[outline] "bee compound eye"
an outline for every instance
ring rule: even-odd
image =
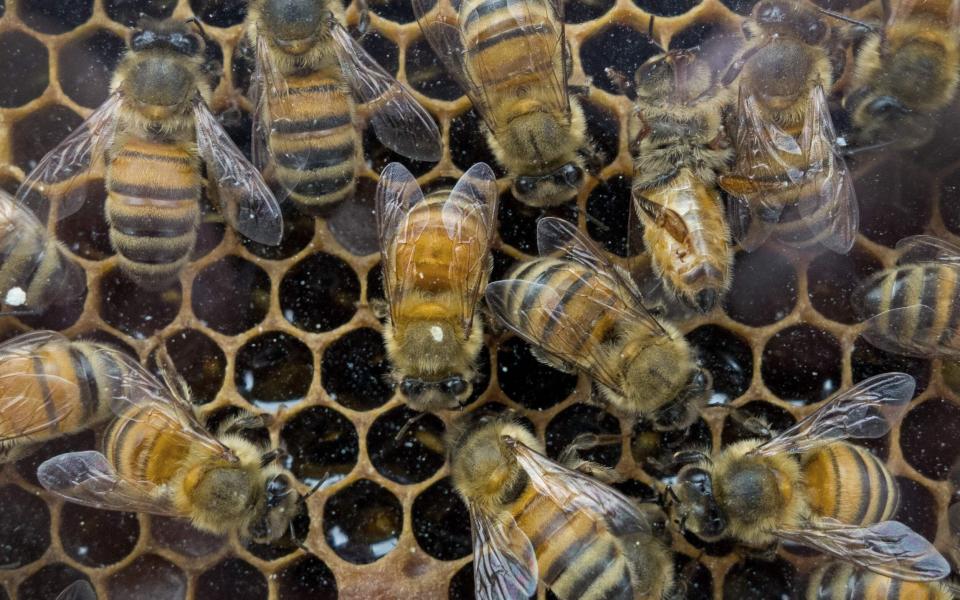
[[[572,187],[577,187],[583,179],[583,172],[581,168],[573,164],[568,164],[562,169],[561,174],[563,178],[563,182]]]
[[[535,180],[526,176],[521,176],[516,178],[514,185],[517,192],[524,195],[532,192],[535,186]]]
[[[459,396],[467,391],[467,382],[461,377],[454,377],[447,380],[444,384],[444,388],[446,392],[454,396]]]
[[[415,379],[407,378],[402,381],[400,388],[402,394],[408,398],[418,396],[422,393],[424,386],[422,382]]]

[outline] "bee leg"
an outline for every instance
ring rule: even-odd
[[[389,316],[389,305],[385,299],[370,299],[368,302],[369,306],[375,317],[379,320],[384,321]]]
[[[576,372],[576,370],[572,364],[560,360],[548,354],[536,346],[530,346],[530,352],[539,362],[565,373],[572,374]]]
[[[243,432],[255,429],[259,429],[267,427],[266,419],[260,415],[240,414],[222,424],[219,430],[220,435],[228,435],[239,434]]]
[[[635,101],[637,97],[635,85],[631,79],[621,72],[611,67],[606,67],[604,71],[616,89],[631,101]]]
[[[748,415],[741,411],[732,408],[731,418],[739,425],[751,433],[763,439],[771,439],[774,435],[767,422],[760,417]]]
[[[619,482],[625,480],[624,476],[612,468],[593,462],[584,460],[579,457],[579,451],[591,449],[596,446],[618,444],[622,442],[622,436],[615,434],[602,434],[584,433],[579,435],[563,450],[558,458],[559,462],[570,469],[578,471],[595,478],[607,484]]]
[[[357,0],[357,6],[358,18],[357,31],[359,34],[358,42],[363,40],[369,31],[370,18],[368,4],[366,0]]]

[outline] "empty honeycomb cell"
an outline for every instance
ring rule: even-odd
[[[576,204],[568,203],[557,207],[545,208],[536,208],[523,203],[515,199],[511,192],[507,191],[500,195],[498,222],[500,237],[502,241],[527,254],[537,255],[536,229],[538,220],[547,216],[557,217],[576,222],[578,211]]]
[[[424,37],[421,37],[408,45],[406,52],[406,63],[407,83],[415,90],[431,98],[447,101],[455,100],[465,93],[451,77]]]
[[[453,487],[449,478],[444,478],[431,485],[414,500],[412,511],[413,532],[419,546],[431,556],[440,560],[455,560],[468,555],[472,551],[470,518],[468,509]]]
[[[145,339],[171,323],[179,311],[182,298],[182,292],[178,280],[165,290],[156,293],[152,292],[130,293],[138,287],[118,269],[114,268],[107,272],[100,281],[101,313],[104,321],[131,336],[140,339]]]
[[[133,550],[139,537],[139,523],[135,513],[102,510],[66,502],[62,507],[59,535],[63,548],[71,558],[84,565],[94,567],[101,567],[119,562]],[[104,531],[109,531],[111,535],[103,535]]]
[[[450,140],[449,145],[452,162],[460,169],[466,171],[473,165],[477,163],[484,163],[490,166],[498,176],[502,177],[505,173],[495,158],[488,145],[485,137],[481,131],[482,121],[476,111],[472,108],[451,120],[449,136]]]
[[[111,597],[120,598],[162,598],[166,600],[180,600],[186,598],[187,582],[186,574],[178,566],[155,554],[145,554],[138,557],[110,576],[107,586]]]
[[[615,24],[604,28],[583,41],[580,48],[581,63],[586,74],[596,87],[615,94],[620,93],[605,71],[608,67],[631,78],[639,66],[650,57],[660,53],[659,47],[648,38],[645,33],[622,24]]]
[[[207,24],[219,27],[229,27],[241,23],[246,16],[247,2],[243,0],[189,0],[191,11]]]
[[[189,385],[194,403],[203,404],[213,401],[222,386],[226,364],[226,357],[222,349],[212,340],[198,330],[187,329],[175,333],[166,338],[165,342],[167,350],[179,374]]]
[[[900,490],[900,505],[892,519],[903,523],[924,537],[932,543],[936,537],[938,518],[937,503],[933,495],[924,485],[910,478],[897,476],[896,480]]]
[[[750,15],[755,5],[759,0],[721,0],[726,7],[740,15],[747,16],[745,15]]]
[[[142,18],[147,17],[159,20],[165,19],[171,15],[176,4],[176,0],[105,0],[104,7],[107,14],[111,19],[128,27],[132,27],[138,24]]]
[[[630,451],[635,461],[648,473],[656,477],[666,477],[674,474],[672,460],[675,452],[695,448],[708,453],[712,447],[712,434],[709,426],[702,418],[698,418],[690,427],[684,430],[664,431],[655,431],[647,421],[639,421],[634,427],[630,440]]]
[[[340,258],[324,253],[317,253],[303,259],[284,275],[280,285],[279,294],[281,309],[286,319],[300,329],[311,332],[327,331],[343,325],[352,318],[360,298],[360,282],[352,268]]]
[[[739,32],[732,34],[718,25],[700,22],[684,29],[671,38],[669,46],[670,50],[686,49],[693,50],[710,64],[716,74],[725,74],[733,61],[733,57],[743,42]]]
[[[405,2],[398,0],[375,0],[369,4],[370,10],[374,13],[385,19],[398,23],[410,23],[415,21],[416,17],[413,12],[411,3]]]
[[[607,434],[621,434],[620,425],[617,419],[597,406],[575,403],[562,411],[549,422],[545,435],[547,455],[555,459],[582,433]],[[621,444],[617,442],[579,451],[578,455],[580,459],[601,464],[613,468],[619,461],[621,454]]]
[[[13,163],[25,172],[31,171],[47,152],[56,146],[84,120],[79,115],[62,105],[55,104],[45,106],[14,122],[10,127],[10,137],[13,154]]]
[[[326,221],[328,229],[335,239],[350,252],[357,256],[364,256],[377,252],[379,248],[379,241],[374,202],[377,185],[375,181],[366,177],[359,177],[354,197],[338,203],[329,209],[326,213]]]
[[[0,108],[10,108],[20,106],[40,96],[49,84],[48,67],[48,52],[44,44],[25,32],[11,30],[0,34],[0,64],[6,65],[9,70],[6,84],[0,91]]]
[[[150,533],[154,542],[160,546],[187,557],[194,558],[202,557],[213,553],[223,546],[226,541],[224,537],[201,531],[196,528],[186,519],[156,516],[150,516]]]
[[[904,418],[900,433],[900,445],[905,459],[921,474],[932,479],[944,479],[960,455],[960,440],[956,434],[960,427],[960,407],[948,400],[934,397],[913,408]]]
[[[213,600],[255,600],[266,599],[268,595],[268,588],[266,579],[255,567],[244,561],[236,558],[228,558],[202,573],[198,579],[195,593],[198,598]]]
[[[792,311],[797,299],[797,287],[795,270],[787,258],[767,248],[763,247],[752,253],[740,252],[736,253],[733,271],[733,286],[726,296],[723,304],[725,312],[736,321],[752,326],[761,326],[770,324],[782,319]]]
[[[634,0],[635,4],[645,11],[656,16],[665,17],[669,17],[681,15],[689,11],[700,4],[700,0]]]
[[[826,398],[839,389],[841,374],[841,347],[833,335],[808,325],[798,325],[779,332],[768,341],[763,353],[761,371],[764,382],[772,392],[785,401],[804,403],[814,403]]]
[[[753,371],[753,364],[751,348],[745,340],[725,328],[715,325],[704,325],[687,334],[687,338],[696,351],[699,364],[710,372],[713,382],[713,390],[708,404],[727,404],[745,393],[749,387]]]
[[[490,281],[496,281],[505,279],[511,267],[515,265],[516,261],[512,257],[497,249],[492,249],[491,253],[493,257],[493,268],[490,277]]]
[[[857,319],[849,300],[853,289],[868,276],[883,266],[870,254],[855,247],[846,255],[840,255],[830,252],[826,252],[817,257],[810,265],[807,271],[808,293],[811,303],[818,312],[832,320],[847,324],[855,323]]]
[[[338,596],[338,588],[335,575],[325,563],[315,556],[308,556],[284,568],[276,577],[278,582],[279,598],[286,600],[336,600]]]
[[[755,425],[764,425],[772,432],[784,431],[795,423],[796,419],[783,408],[761,400],[755,400],[736,408],[737,416],[731,415],[727,416],[724,422],[721,438],[723,447],[745,439],[755,439],[762,436],[762,432],[758,433],[743,424],[747,419],[756,418]]]
[[[20,568],[40,558],[50,544],[50,515],[48,507],[42,498],[15,485],[10,484],[0,487],[0,505],[3,509],[0,513],[0,569],[9,568]]]
[[[298,253],[309,245],[314,237],[315,229],[315,221],[313,217],[299,213],[291,202],[283,202],[281,208],[283,223],[283,231],[282,238],[279,244],[275,246],[270,246],[262,244],[243,238],[242,243],[245,248],[258,257],[270,260],[280,260],[288,258]]]
[[[861,337],[855,341],[851,357],[853,381],[858,382],[873,376],[894,371],[903,372],[912,376],[916,383],[915,395],[919,395],[926,389],[930,379],[931,371],[931,365],[929,360],[892,354],[875,347]]]
[[[204,53],[204,58],[205,64],[211,67],[207,75],[211,89],[216,89],[219,84],[223,71],[223,52],[216,40],[208,36],[205,40]],[[247,119],[248,126],[241,130],[246,138],[249,139],[250,135],[249,119]],[[231,117],[240,111],[228,111],[221,113]],[[238,146],[242,149],[249,150],[249,142],[245,143],[246,148],[238,142]],[[228,133],[233,137],[233,131],[227,129]],[[217,119],[222,120],[219,114]]]
[[[108,96],[111,77],[126,47],[126,42],[115,34],[106,30],[98,30],[79,38],[73,39],[59,51],[59,81],[62,89],[71,99],[83,106],[90,108],[97,108]]]
[[[26,456],[16,462],[16,470],[28,483],[39,487],[39,483],[36,477],[37,467],[48,459],[67,452],[89,450],[95,448],[95,437],[93,431],[88,428],[79,432],[69,434],[58,437],[38,445]]]
[[[580,0],[572,2],[565,2],[563,7],[564,9],[563,18],[564,22],[574,24],[582,23],[599,18],[611,9],[615,3],[615,0]]]
[[[324,351],[321,369],[321,380],[326,391],[333,400],[353,410],[368,410],[378,407],[387,401],[393,393],[393,385],[387,381],[389,366],[381,334],[373,329],[363,328],[346,333]]]
[[[577,383],[577,375],[564,373],[546,365],[534,357],[527,342],[515,336],[499,346],[497,359],[499,384],[502,390],[512,399],[527,408],[535,410],[547,409],[563,401],[574,391]]]
[[[631,179],[622,175],[618,175],[599,183],[591,192],[586,203],[587,230],[591,238],[598,242],[609,252],[624,257],[628,255],[628,236],[636,236],[632,241],[641,238],[642,227],[631,212],[633,209],[631,199]],[[629,231],[632,224],[637,228],[636,232]]]
[[[94,0],[23,0],[17,3],[17,13],[20,19],[29,27],[42,33],[51,34],[59,34],[69,31],[86,22],[92,16]]]
[[[619,123],[616,114],[599,104],[584,98],[580,102],[586,118],[588,136],[592,140],[599,155],[600,164],[604,166],[613,162],[616,158],[619,151]]]
[[[68,586],[78,580],[85,580],[89,582],[89,578],[85,574],[70,566],[60,563],[54,563],[45,566],[34,573],[19,585],[17,591],[17,600],[50,600],[55,598]]]
[[[471,561],[458,570],[451,579],[448,588],[448,600],[474,600],[475,596],[475,588],[473,564]]]
[[[362,38],[361,45],[387,73],[394,77],[398,76],[399,62],[399,49],[395,43],[375,29],[370,29]],[[396,0],[388,0],[388,3],[394,4],[402,10],[410,10],[411,4],[407,3],[401,3]],[[377,12],[377,7],[387,3],[373,3],[372,12]]]
[[[242,258],[230,255],[206,267],[198,273],[193,283],[192,298],[192,307],[196,316],[216,331],[229,335],[236,335],[253,327],[262,321],[269,310],[270,294],[270,279],[266,272],[258,266]]]
[[[398,500],[390,491],[368,479],[360,479],[330,497],[325,504],[323,522],[325,539],[337,555],[349,562],[356,564],[368,564],[380,559],[396,547],[402,530],[402,509]]]
[[[443,441],[444,427],[443,422],[435,415],[417,412],[405,406],[401,406],[382,415],[371,425],[367,440],[368,453],[375,468],[388,479],[403,484],[411,484],[426,480],[431,476],[443,465],[445,458],[445,450]],[[404,427],[415,417],[418,419],[399,436]]]
[[[313,375],[313,355],[307,345],[291,335],[280,332],[269,332],[250,339],[236,354],[235,384],[239,393],[247,400],[261,409],[272,411],[278,408],[277,403],[294,403],[303,399],[308,392]]]
[[[723,593],[723,598],[734,598],[740,600],[769,600],[775,598],[791,598],[793,592],[796,575],[795,569],[787,562],[779,558],[769,561],[752,558],[748,558],[733,565],[724,578]]]
[[[954,172],[943,180],[940,190],[939,212],[944,224],[951,233],[955,235],[960,235],[960,172]]]
[[[84,200],[78,211],[58,221],[56,227],[56,237],[74,254],[89,260],[101,260],[115,254],[109,238],[109,227],[105,214],[106,191],[103,179],[97,178],[84,182],[80,182],[70,192],[70,197],[83,196]]]
[[[696,600],[713,597],[713,580],[709,569],[697,560],[677,552],[674,556],[676,585],[680,595],[675,600]]]
[[[343,479],[356,465],[359,452],[359,439],[356,429],[350,420],[334,410],[324,407],[310,407],[299,412],[284,424],[280,437],[291,458],[290,470],[300,481],[312,487],[319,484],[322,489]]]
[[[418,177],[424,175],[434,167],[435,162],[414,160],[406,157],[393,151],[382,143],[377,136],[372,126],[368,126],[363,133],[363,144],[364,156],[368,165],[374,172],[379,173],[390,163],[399,162],[413,174]]]
[[[382,272],[381,264],[379,263],[371,268],[367,274],[366,303],[373,301],[385,299],[385,294],[383,289]]]
[[[888,161],[878,159],[871,161],[869,174],[855,179],[856,192],[859,199],[860,217],[860,232],[872,241],[891,247],[902,238],[923,233],[931,215],[931,178],[924,173],[913,168],[905,161]]]

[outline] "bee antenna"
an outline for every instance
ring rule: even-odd
[[[307,547],[304,542],[298,539],[296,533],[292,519],[288,524],[291,539],[295,545],[305,552],[312,553]]]
[[[205,40],[210,40],[201,21],[196,15],[187,18],[184,22],[184,24],[192,24],[196,26],[201,35]]]
[[[878,33],[881,31],[878,27],[860,20],[850,17],[841,13],[820,7],[816,7],[817,11],[823,14],[842,21],[862,27],[874,33]]]
[[[655,15],[651,15],[648,22],[647,35],[649,41],[659,49],[661,53],[666,53],[669,51],[654,37],[654,29]]]

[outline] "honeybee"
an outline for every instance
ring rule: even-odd
[[[571,470],[545,457],[543,446],[528,430],[504,415],[475,419],[452,429],[448,444],[451,474],[455,488],[468,506],[473,531],[475,592],[478,600],[526,598],[536,592],[538,578],[560,599],[598,600],[605,597],[656,600],[667,598],[673,586],[673,561],[668,546],[658,537],[651,518],[620,493],[577,471]]]
[[[833,81],[832,66],[827,45],[832,35],[822,16],[805,3],[782,0],[761,0],[754,8],[751,19],[743,23],[748,46],[721,82],[726,86],[739,80],[739,96],[735,126],[736,161],[730,173],[717,178],[719,185],[735,198],[727,206],[731,223],[742,247],[750,252],[760,246],[775,228],[781,240],[800,246],[820,244],[838,253],[846,253],[853,245],[859,224],[859,214],[852,179],[836,143],[836,137],[824,90],[829,90]]]
[[[78,580],[66,588],[58,595],[57,600],[97,600],[97,595],[93,587],[86,580]]]
[[[844,440],[878,438],[889,431],[891,423],[901,417],[914,393],[914,378],[902,373],[888,373],[872,377],[841,393],[790,428],[771,437],[744,440],[728,446],[712,458],[692,453],[698,460],[683,467],[678,474],[676,488],[671,490],[680,525],[707,541],[730,537],[752,546],[766,546],[782,541],[808,546],[885,576],[912,581],[940,580],[950,572],[949,564],[924,538],[901,523],[887,520],[895,513],[900,498],[897,484],[882,462],[869,452]]]
[[[69,258],[62,247],[30,210],[20,205],[9,195],[0,190],[0,296],[0,314],[24,315],[43,312],[52,305],[77,296],[85,289],[85,275],[81,268]]]
[[[852,294],[852,304],[861,318],[867,319],[863,335],[874,346],[893,353],[922,357],[944,357],[955,358],[960,356],[960,258],[960,247],[931,236],[919,235],[903,239],[896,245],[901,254],[897,266],[872,275],[858,286]]]
[[[276,461],[281,451],[258,447],[239,434],[245,428],[263,426],[259,419],[243,413],[222,423],[215,434],[208,431],[195,416],[186,384],[174,374],[172,362],[164,351],[160,353],[162,383],[131,358],[123,357],[125,376],[117,377],[111,371],[107,389],[112,389],[111,407],[115,416],[104,435],[103,452],[93,451],[72,452],[54,457],[39,465],[37,476],[44,488],[70,501],[100,509],[142,512],[190,519],[195,527],[218,535],[236,531],[241,538],[270,543],[285,534],[298,514],[300,498],[292,478]]]
[[[938,582],[925,582],[903,581],[869,571],[856,568],[852,565],[841,562],[832,562],[818,568],[810,574],[800,600],[951,600],[955,598],[946,585]]]
[[[21,335],[0,344],[0,463],[18,460],[36,448],[37,444],[106,420],[110,415],[112,381],[127,376],[125,355],[112,347],[93,342],[73,341],[54,331],[37,331]]]
[[[483,323],[477,309],[480,295],[488,280],[493,265],[489,248],[494,234],[498,193],[494,174],[487,164],[479,163],[470,168],[451,190],[436,191],[424,197],[413,175],[399,163],[392,163],[383,170],[376,193],[376,210],[385,290],[389,307],[388,318],[384,328],[386,350],[393,366],[393,377],[407,403],[417,410],[426,411],[461,406],[470,395],[477,375],[476,363],[483,344]]]
[[[558,205],[575,198],[583,185],[586,160],[595,156],[594,146],[587,136],[584,114],[576,98],[570,98],[567,81],[571,64],[564,32],[563,3],[556,0],[529,0],[507,3],[496,0],[464,0],[455,15],[452,8],[432,0],[413,0],[413,8],[424,35],[449,72],[466,93],[485,124],[484,134],[497,160],[508,172],[513,194],[518,200],[537,207]]]
[[[651,58],[636,71],[633,84],[634,108],[630,121],[630,136],[634,158],[633,206],[643,225],[643,238],[655,272],[677,296],[703,312],[710,311],[730,286],[733,255],[722,202],[715,184],[717,173],[725,171],[734,154],[723,129],[723,113],[729,102],[727,88],[714,88],[711,68],[707,62],[697,60],[688,52],[671,52]]]
[[[362,142],[356,127],[356,102],[369,104],[373,129],[383,144],[401,155],[418,160],[438,161],[442,154],[442,144],[437,124],[406,88],[385,71],[347,32],[342,4],[333,0],[256,0],[250,3],[246,24],[246,33],[256,51],[256,67],[251,94],[256,106],[253,137],[253,162],[262,170],[270,168],[285,191],[302,212],[315,216],[322,207],[353,196],[357,171],[363,163]]]
[[[144,289],[162,289],[171,284],[188,261],[196,241],[201,214],[201,161],[207,168],[207,188],[218,202],[221,214],[238,232],[259,243],[278,245],[282,231],[282,219],[277,202],[255,168],[247,161],[207,107],[212,92],[204,68],[204,40],[180,22],[149,23],[131,33],[127,50],[113,78],[110,97],[83,124],[41,160],[18,191],[18,202],[32,202],[36,193],[66,187],[55,206],[56,217],[62,219],[76,212],[86,199],[85,187],[70,190],[77,174],[102,166],[105,174],[107,195],[106,208],[111,243],[117,252],[119,268]]]
[[[512,330],[534,346],[538,358],[560,370],[585,372],[596,381],[604,398],[615,411],[628,416],[648,415],[657,429],[680,429],[692,422],[710,391],[710,374],[697,365],[694,351],[679,331],[668,323],[657,320],[645,307],[636,285],[626,272],[610,263],[601,250],[572,224],[561,219],[550,217],[539,220],[537,233],[540,257],[517,265],[508,275],[507,280],[490,283],[486,290],[486,299],[493,313]]]

